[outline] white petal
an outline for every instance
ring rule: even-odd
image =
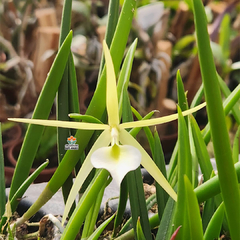
[[[140,151],[136,148],[129,145],[116,145],[109,147],[103,147],[97,150],[92,154],[91,159],[92,165],[96,168],[103,168],[110,172],[111,175],[114,180],[120,185],[121,182],[125,175],[130,171],[134,170],[138,167],[140,166],[142,156],[141,155]]]

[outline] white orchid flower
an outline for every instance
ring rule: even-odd
[[[103,131],[92,147],[85,160],[77,176],[68,198],[63,219],[64,222],[73,202],[74,202],[77,194],[83,183],[93,168],[103,168],[110,172],[112,177],[119,185],[126,174],[142,165],[171,197],[176,201],[177,199],[177,195],[154,162],[147,153],[130,133],[125,130],[126,128],[143,127],[156,125],[172,121],[178,118],[178,114],[174,114],[169,116],[159,118],[122,123],[120,123],[118,107],[118,103],[116,83],[116,79],[113,64],[109,50],[105,42],[104,41],[103,46],[106,62],[107,77],[106,92],[106,105],[108,117],[108,124],[103,124],[80,122],[74,122],[50,120],[22,119],[10,118],[9,120],[26,123],[75,129],[94,130],[103,130]],[[200,109],[205,106],[205,103],[189,110],[183,112],[184,117]]]

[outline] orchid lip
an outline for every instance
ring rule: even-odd
[[[115,144],[115,145],[108,147],[103,147],[96,150],[91,156],[91,161],[92,165],[96,168],[103,168],[107,170],[111,175],[112,177],[118,184],[120,186],[122,180],[126,174],[130,171],[137,169],[140,165],[142,157],[141,153],[138,149],[130,145],[119,145]]]

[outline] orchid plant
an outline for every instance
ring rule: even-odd
[[[64,222],[72,204],[76,197],[78,191],[93,168],[103,168],[107,170],[120,187],[123,178],[128,172],[134,170],[140,166],[140,164],[148,171],[167,193],[176,201],[177,199],[177,195],[151,158],[141,146],[129,132],[124,129],[131,128],[152,126],[172,121],[178,118],[178,114],[174,114],[169,116],[158,118],[131,122],[121,123],[120,122],[118,109],[119,107],[116,84],[116,79],[112,59],[108,48],[106,42],[103,42],[103,47],[106,61],[107,77],[107,81],[106,90],[107,94],[106,101],[106,107],[108,115],[108,124],[104,124],[80,122],[75,122],[48,120],[26,119],[9,118],[11,121],[56,127],[82,129],[87,130],[103,130],[103,131],[94,144],[88,154],[77,176],[69,196],[63,219]],[[203,103],[196,107],[182,113],[185,116],[199,110],[207,104]]]

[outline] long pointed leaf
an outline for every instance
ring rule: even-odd
[[[66,64],[58,90],[56,100],[56,120],[69,121],[68,115],[69,111],[69,105],[70,107],[69,100],[71,99],[69,96],[69,76],[70,69],[71,53],[65,56],[68,60],[67,64]],[[65,0],[63,6],[61,26],[60,28],[59,47],[63,44],[65,38],[70,30],[71,19],[72,1]],[[65,147],[66,140],[70,135],[69,129],[63,128],[57,128],[57,144],[58,162],[60,163],[66,152]],[[67,179],[62,186],[62,190],[64,201],[65,203],[72,185],[72,174],[69,174]]]
[[[189,216],[190,221],[190,225],[191,237],[188,239],[203,240],[203,231],[201,221],[200,211],[197,199],[190,181],[186,175],[184,177],[184,181],[186,189],[186,191],[185,193],[187,197],[187,205]]]
[[[166,174],[166,169],[164,156],[160,140],[157,130],[155,128],[154,135],[154,140],[155,144],[154,151],[154,160],[156,164],[160,170],[163,174],[165,178],[167,177]],[[164,210],[168,199],[168,196],[162,187],[157,183],[156,184],[156,194],[158,206],[158,213],[160,221],[161,221]]]
[[[146,240],[146,239],[143,232],[140,221],[140,219],[138,219],[137,224],[137,239],[140,240]]]
[[[99,238],[99,237],[103,231],[107,226],[113,219],[115,216],[116,215],[112,215],[112,216],[105,220],[94,232],[88,239],[89,240],[98,240]]]
[[[211,178],[210,177],[210,176],[213,170],[213,168],[210,162],[210,158],[204,141],[202,135],[195,119],[191,116],[190,117],[190,122],[192,130],[195,147],[197,153],[198,159],[198,161],[200,165],[201,171],[202,171],[204,180],[206,181]]]
[[[47,119],[51,110],[52,105],[54,101],[56,94],[67,60],[66,56],[68,56],[70,49],[72,37],[72,32],[70,32],[64,42],[57,55],[51,68],[38,100],[33,114],[33,118]],[[27,177],[28,175],[38,148],[44,128],[41,126],[30,125],[25,136],[24,140],[18,160],[12,182],[9,196],[11,198],[19,187]],[[12,210],[15,210],[17,205],[17,201],[12,204]]]
[[[129,49],[126,56],[121,69],[118,80],[117,88],[119,107],[119,116],[123,115],[122,114],[122,100],[123,94],[122,96],[123,90],[124,88],[128,86],[131,72],[133,60],[134,60],[134,56],[135,50],[137,46],[137,38],[132,44]]]
[[[215,156],[217,165],[219,180],[229,226],[231,238],[234,240],[240,239],[240,194],[236,172],[235,172],[229,138],[225,120],[220,89],[218,83],[218,79],[211,50],[208,32],[207,29],[207,23],[205,11],[201,0],[193,0],[194,19],[196,31],[200,65],[204,86],[205,96],[207,104],[207,108],[208,116],[211,128],[211,132]]]
[[[162,220],[161,220],[155,240],[167,240],[170,238],[171,234],[174,229],[173,221],[175,204],[174,200],[172,198],[168,198],[168,200],[162,216]]]
[[[215,212],[212,217],[204,234],[204,240],[207,240],[218,239],[219,235],[220,235],[221,227],[224,215],[224,204],[222,203]]]
[[[138,222],[140,217],[140,223],[143,228],[143,233],[147,239],[151,238],[151,231],[148,218],[148,214],[146,204],[144,192],[141,171],[139,166],[135,171],[133,171],[129,172],[126,176],[129,192],[129,197],[131,209],[132,219],[133,229],[134,227],[135,238],[138,238]],[[132,115],[130,102],[128,96],[127,90],[127,86],[125,86],[123,94],[123,115],[122,117],[123,121],[132,121],[133,119]],[[120,141],[124,144],[121,140],[120,138]]]
[[[174,220],[174,225],[175,231],[179,226],[183,226],[182,227],[176,237],[176,239],[190,239],[190,235],[189,218],[187,206],[186,192],[184,180],[184,176],[187,175],[191,180],[192,176],[192,165],[190,151],[189,141],[187,128],[185,120],[182,115],[180,107],[178,105],[178,112],[179,116],[178,121],[178,147],[179,145],[178,154],[178,179],[177,190],[178,198]]]
[[[237,129],[236,134],[234,138],[233,149],[233,157],[234,163],[237,163],[239,160],[239,142],[240,130],[240,126],[239,124],[238,131]]]
[[[89,209],[92,205],[95,199],[96,195],[96,194],[103,185],[107,180],[109,173],[104,169],[98,172],[100,173],[94,178],[94,180],[89,186],[81,198],[68,223],[62,235],[61,240],[66,240],[75,239],[75,238],[79,231],[84,220]]]

